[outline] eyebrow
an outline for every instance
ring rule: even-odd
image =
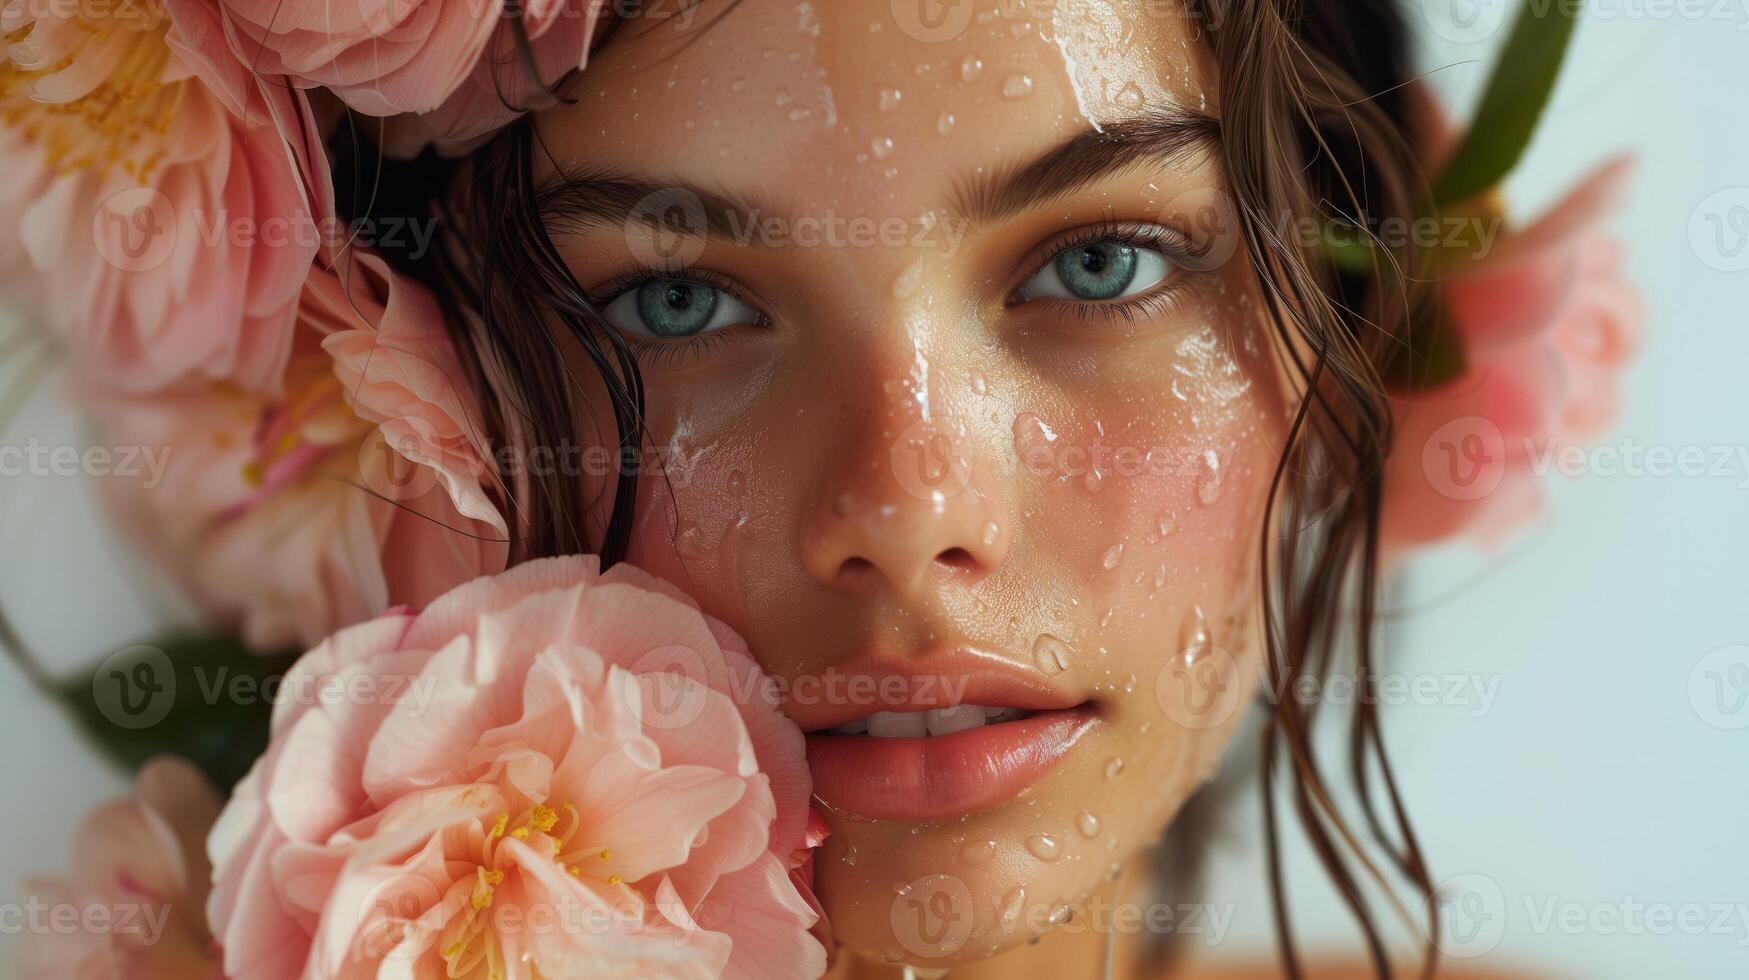
[[[1078,133],[1021,165],[985,172],[959,181],[948,198],[949,209],[971,225],[996,222],[1073,193],[1102,179],[1150,164],[1165,165],[1189,151],[1217,147],[1221,132],[1219,120],[1207,114],[1166,107]],[[545,179],[537,190],[539,209],[561,229],[661,221],[672,230],[731,241],[744,240],[755,223],[784,213],[755,198],[675,181],[665,181],[618,171],[576,168],[562,169]]]

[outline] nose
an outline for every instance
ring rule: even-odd
[[[918,600],[931,590],[972,583],[1001,566],[1009,543],[1010,527],[987,465],[981,469],[975,441],[963,421],[955,417],[896,419],[877,412],[863,417],[886,424],[868,425],[830,465],[810,509],[802,556],[809,573],[822,584],[850,595],[869,596],[886,589],[903,600]]]

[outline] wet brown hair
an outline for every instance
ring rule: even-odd
[[[1406,918],[1402,887],[1425,906],[1426,935],[1438,932],[1432,878],[1392,776],[1374,699],[1382,467],[1391,443],[1391,415],[1381,374],[1429,320],[1434,301],[1413,244],[1378,249],[1371,274],[1342,273],[1316,246],[1282,232],[1297,217],[1364,226],[1423,213],[1428,187],[1410,133],[1406,27],[1392,0],[1186,0],[1187,9],[1219,68],[1221,153],[1247,258],[1255,270],[1281,354],[1302,395],[1273,478],[1260,544],[1267,674],[1260,765],[1270,884],[1284,972],[1302,976],[1283,879],[1281,807],[1288,806],[1361,930],[1377,976],[1394,973],[1365,885],[1371,880]],[[340,197],[381,213],[421,214],[418,194],[450,188],[434,205],[443,217],[440,250],[400,262],[440,293],[477,390],[488,392],[486,410],[495,445],[576,446],[583,405],[564,350],[579,344],[609,392],[622,465],[604,524],[586,526],[592,502],[580,475],[503,475],[513,520],[512,561],[569,553],[598,553],[607,564],[623,559],[631,535],[639,455],[645,441],[642,380],[633,353],[601,317],[548,238],[550,212],[535,174],[539,145],[526,116],[459,164],[428,155],[410,163],[341,159]],[[1338,670],[1352,674],[1357,693],[1347,726],[1346,777],[1359,803],[1360,824],[1345,817],[1316,746],[1318,706],[1295,695],[1307,678],[1316,691]],[[1210,802],[1206,792],[1188,806],[1160,851],[1179,888],[1191,888]],[[1435,949],[1427,939],[1421,971],[1432,974]]]

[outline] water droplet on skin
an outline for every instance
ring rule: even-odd
[[[1171,536],[1178,526],[1175,515],[1169,510],[1160,512],[1157,518],[1156,530],[1161,539]]]
[[[1202,465],[1197,488],[1198,501],[1205,506],[1211,506],[1219,500],[1223,487],[1223,474],[1219,457],[1214,449],[1204,451],[1201,461]]]
[[[1123,693],[1131,693],[1136,689],[1138,682],[1137,678],[1133,673],[1125,676],[1122,686]]]
[[[1054,909],[1048,919],[1048,924],[1052,926],[1059,926],[1067,922],[1073,916],[1073,908],[1065,903]]]
[[[1104,771],[1105,777],[1109,779],[1114,778],[1123,772],[1125,765],[1121,757],[1114,757],[1107,762]]]
[[[886,159],[894,152],[895,144],[891,137],[877,137],[871,141],[871,149],[876,159]]]
[[[907,266],[895,280],[893,290],[894,297],[901,300],[907,299],[916,294],[921,287],[924,276],[924,259],[920,256]]]
[[[1133,80],[1123,86],[1114,98],[1117,105],[1126,109],[1138,109],[1143,105],[1144,97],[1140,88]]]
[[[1012,427],[1016,453],[1024,463],[1029,463],[1031,454],[1047,448],[1050,443],[1056,440],[1057,436],[1047,423],[1034,413],[1024,412],[1016,416]]]
[[[914,68],[914,74],[920,77],[928,73],[932,70],[932,65],[927,62],[918,62]]]
[[[697,558],[703,552],[703,531],[696,523],[689,521],[682,521],[679,526],[675,542],[676,552],[684,559],[690,559]]]
[[[1015,73],[1006,78],[1002,87],[1002,94],[1006,99],[1017,100],[1029,97],[1034,92],[1034,83],[1030,75],[1023,73]]]
[[[1107,880],[1116,882],[1121,875],[1121,866],[1115,862],[1110,864],[1107,870]]]
[[[774,104],[779,108],[787,106],[793,101],[793,97],[786,88],[779,88],[775,94],[774,99]]]
[[[1023,909],[1026,894],[1024,886],[1017,886],[1004,897],[1002,905],[1001,918],[1005,928],[1011,926],[1019,917]]]
[[[982,542],[986,547],[993,546],[999,538],[1001,531],[1000,525],[995,521],[989,521],[983,529]]]
[[[987,862],[994,854],[996,850],[996,844],[994,840],[985,839],[971,842],[965,845],[960,852],[961,858],[968,864],[977,865]]]
[[[975,55],[968,54],[962,61],[960,65],[960,76],[963,82],[971,82],[980,76],[984,66],[982,59]]]
[[[953,129],[955,125],[956,119],[952,112],[943,111],[938,117],[937,128],[938,135],[943,136],[947,136]]]
[[[1056,839],[1047,834],[1037,834],[1028,838],[1025,843],[1027,850],[1040,860],[1047,861],[1055,861],[1060,853],[1060,846]]]
[[[730,496],[738,498],[745,492],[745,474],[738,470],[732,470],[727,479],[727,490]]]
[[[1034,645],[1034,658],[1039,667],[1047,676],[1059,673],[1068,668],[1070,649],[1066,643],[1051,633],[1040,634]]]
[[[1157,591],[1165,586],[1168,573],[1166,563],[1161,563],[1156,566],[1152,586],[1152,591]]]
[[[1097,816],[1084,810],[1077,818],[1077,828],[1083,836],[1090,839],[1096,837],[1100,831],[1100,822]]]
[[[859,851],[853,844],[846,849],[843,857],[844,863],[850,866],[855,866],[859,858]]]
[[[902,101],[903,97],[902,91],[896,88],[889,87],[880,89],[879,96],[879,109],[883,112],[890,112],[898,108]]]
[[[1116,569],[1121,561],[1124,549],[1124,544],[1120,542],[1106,550],[1101,561],[1102,568],[1108,571]]]
[[[984,375],[980,372],[974,371],[971,376],[971,383],[974,394],[981,397],[988,393],[988,382]]]
[[[812,114],[810,109],[802,107],[791,108],[787,115],[788,120],[792,122],[798,122],[809,118]]]

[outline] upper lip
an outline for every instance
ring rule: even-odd
[[[1057,687],[1035,670],[999,655],[964,644],[914,657],[868,652],[793,682],[784,710],[806,733],[825,730],[880,712],[911,712],[969,704],[1039,711],[1074,708],[1088,699]]]

